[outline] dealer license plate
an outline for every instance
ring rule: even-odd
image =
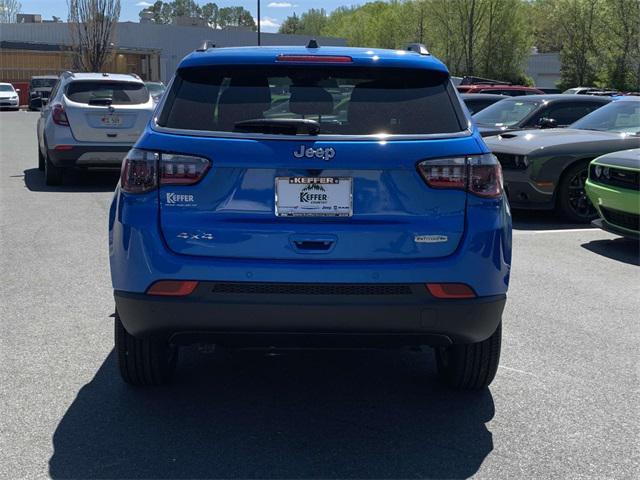
[[[275,185],[275,212],[277,216],[352,216],[352,178],[346,177],[277,177]]]

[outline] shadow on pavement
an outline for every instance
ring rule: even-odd
[[[494,403],[489,390],[469,395],[450,392],[436,382],[432,354],[386,351],[332,351],[290,352],[273,356],[258,352],[219,352],[204,355],[191,348],[186,350],[172,387],[144,389],[128,387],[119,380],[113,351],[107,358],[91,382],[83,387],[59,424],[53,438],[54,452],[49,464],[52,478],[459,478],[473,475],[493,448],[492,436],[484,424],[494,416]]]
[[[640,266],[640,243],[636,240],[624,238],[616,238],[614,239],[606,239],[590,241],[581,245],[585,249],[611,259],[630,264]]]
[[[35,168],[24,171],[24,181],[25,185],[30,191],[37,192],[103,192],[114,191],[119,178],[119,173],[114,171],[103,171],[73,170],[68,172],[65,177],[63,185],[59,186],[48,186],[45,184],[44,173]]]
[[[565,230],[591,228],[596,228],[587,223],[569,223],[559,215],[553,211],[545,210],[534,211],[526,210],[516,210],[512,211],[513,227],[516,230]]]

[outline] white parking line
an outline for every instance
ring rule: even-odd
[[[513,230],[514,234],[535,234],[558,233],[562,233],[585,232],[589,231],[593,232],[598,232],[602,233],[602,230],[595,228],[587,228],[565,229],[539,230],[521,230],[514,228]]]

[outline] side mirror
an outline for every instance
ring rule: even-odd
[[[542,129],[551,128],[555,128],[559,125],[555,119],[546,117],[543,117],[539,119],[538,123],[538,127]]]

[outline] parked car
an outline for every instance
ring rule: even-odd
[[[612,233],[636,240],[640,239],[640,149],[632,149],[612,153],[598,157],[590,163],[589,174],[586,184],[586,190],[589,198],[597,210],[600,217],[592,222],[596,226]]]
[[[461,97],[469,111],[472,115],[494,104],[499,101],[510,97],[504,95],[486,94],[461,94]]]
[[[44,170],[46,185],[57,185],[61,183],[66,170],[72,168],[119,168],[126,153],[137,140],[152,114],[155,105],[146,87],[137,75],[98,73],[77,73],[65,72],[51,94],[50,100],[42,110],[37,124],[39,169]]]
[[[573,123],[581,118],[611,101],[609,97],[571,96],[559,94],[560,95],[538,95],[523,97],[509,98],[493,105],[472,116],[483,136],[493,136],[504,132],[535,128],[548,128],[565,127]]]
[[[29,92],[28,109],[32,111],[41,109],[44,102],[48,101],[50,94],[58,80],[59,76],[51,75],[49,76],[35,76],[31,78],[29,85]]]
[[[154,102],[157,104],[166,90],[166,86],[161,82],[144,82]]]
[[[158,384],[168,381],[182,343],[203,342],[226,346],[435,346],[439,374],[451,386],[463,389],[481,389],[493,380],[499,361],[502,310],[505,304],[511,257],[511,216],[503,193],[500,166],[477,132],[469,129],[471,120],[455,92],[445,66],[429,54],[391,50],[317,46],[312,41],[308,47],[219,48],[194,52],[183,60],[153,119],[125,160],[109,215],[109,253],[116,306],[115,350],[121,376],[131,384]],[[288,115],[271,116],[274,103],[281,107],[286,95]],[[270,85],[282,85],[274,99]]]
[[[8,83],[0,83],[0,109],[6,109],[19,110],[19,89],[16,90],[12,84]]]
[[[556,209],[570,221],[587,223],[597,217],[597,212],[587,197],[584,188],[588,173],[588,165],[595,157],[616,151],[640,147],[640,97],[621,97],[598,109],[564,129],[532,130],[509,132],[497,136],[485,138],[486,143],[499,160],[503,168],[506,187],[512,208],[547,209]]]
[[[556,88],[538,87],[534,87],[542,91],[546,94],[561,94],[562,92],[560,89]]]
[[[544,94],[544,92],[538,89],[532,87],[512,85],[496,85],[474,84],[472,85],[460,85],[456,87],[460,93],[466,93],[470,94],[479,93],[488,93],[509,96],[518,96],[531,95]]]
[[[592,91],[595,91],[600,90],[594,87],[575,87],[566,90],[562,92],[563,94],[584,95],[588,94]]]

